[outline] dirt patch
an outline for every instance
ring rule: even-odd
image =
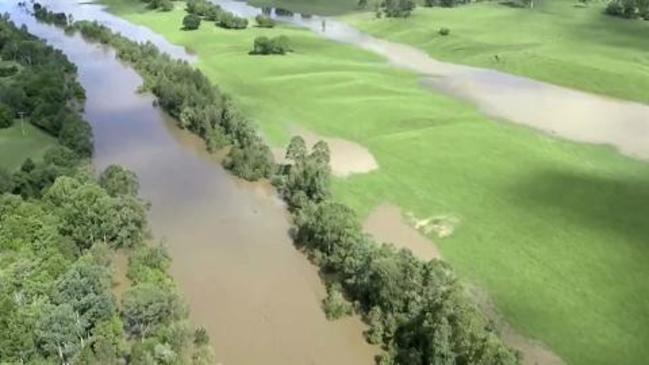
[[[307,146],[312,146],[316,143],[321,140],[325,141],[329,146],[331,155],[331,161],[330,163],[333,175],[339,177],[346,177],[353,174],[370,172],[379,168],[378,164],[373,155],[364,147],[358,144],[344,139],[324,137],[301,128],[299,129],[292,129],[292,134],[299,135],[305,140]],[[273,151],[276,161],[281,162],[285,162],[285,148],[275,148]]]
[[[406,248],[412,251],[415,256],[425,260],[429,260],[441,257],[439,251],[434,243],[426,238],[422,233],[409,224],[406,218],[403,216],[399,207],[387,203],[377,206],[364,223],[364,229],[366,233],[370,234],[379,242],[391,243],[398,248]]]

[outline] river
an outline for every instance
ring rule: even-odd
[[[325,292],[316,268],[293,246],[288,234],[290,226],[284,206],[269,185],[245,183],[231,177],[214,158],[205,152],[202,142],[193,136],[177,129],[172,120],[153,105],[154,97],[135,93],[142,80],[134,71],[117,61],[111,49],[84,41],[80,36],[70,36],[55,27],[39,24],[13,2],[0,4],[0,10],[9,12],[16,23],[27,25],[30,31],[65,53],[78,67],[80,81],[86,90],[85,118],[92,124],[95,140],[94,164],[98,170],[110,164],[120,164],[136,172],[140,180],[142,197],[151,202],[150,221],[154,236],[165,243],[173,259],[171,272],[188,302],[192,324],[205,326],[210,334],[219,362],[225,365],[268,364],[272,365],[337,364],[348,365],[371,364],[377,350],[366,343],[362,335],[364,325],[355,317],[333,322],[326,320],[320,305]],[[96,5],[67,5],[66,12],[77,18],[111,17]],[[128,23],[115,21],[111,25],[124,34],[134,38],[149,36]],[[191,59],[183,50],[165,43],[163,38],[152,38],[164,50]]]

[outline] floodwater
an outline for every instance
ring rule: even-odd
[[[279,15],[273,9],[270,14],[279,20],[307,28],[331,40],[353,45],[380,55],[396,67],[412,71],[421,75],[426,86],[472,103],[489,116],[528,126],[572,141],[612,145],[625,155],[649,160],[649,105],[624,101],[578,91],[497,71],[441,62],[432,58],[417,48],[376,38],[361,32],[349,25],[337,20],[315,16],[304,17],[297,14],[290,16]],[[226,9],[244,16],[255,16],[263,11],[243,2],[234,0],[210,0]]]
[[[291,134],[301,136],[304,140],[308,148],[310,148],[321,140],[327,143],[330,150],[330,164],[332,175],[339,177],[347,177],[353,174],[364,173],[370,172],[379,168],[377,161],[368,149],[361,145],[341,138],[324,137],[302,128],[295,128]],[[276,162],[285,163],[286,148],[274,148],[273,152]]]
[[[1,3],[0,10],[11,12],[12,19],[61,50],[78,66],[80,79],[88,94],[84,114],[93,127],[96,150],[94,163],[99,170],[110,164],[121,164],[136,172],[140,179],[142,197],[153,203],[149,217],[154,235],[166,244],[173,259],[171,271],[189,304],[192,324],[205,326],[210,334],[219,362],[225,365],[269,364],[274,365],[333,364],[352,365],[372,363],[376,349],[366,343],[362,335],[363,325],[356,316],[333,322],[327,321],[320,307],[325,293],[316,268],[293,246],[288,234],[290,226],[283,204],[268,185],[245,183],[232,178],[211,156],[203,152],[200,141],[176,128],[167,116],[153,106],[153,96],[135,94],[141,80],[136,73],[116,60],[112,51],[101,46],[88,43],[78,36],[72,37],[53,27],[37,23],[14,4]],[[84,5],[70,6],[67,11],[79,19],[78,14],[90,11]]]
[[[383,203],[373,210],[365,221],[363,227],[365,232],[373,236],[377,242],[384,243],[392,243],[397,249],[406,248],[411,250],[416,257],[428,261],[434,258],[442,258],[435,244],[428,239],[410,224],[405,219],[399,207],[391,204]]]

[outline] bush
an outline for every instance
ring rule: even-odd
[[[403,17],[401,18],[409,17],[411,13],[415,8],[416,4],[414,0],[384,0],[381,4],[377,12],[381,12],[387,17]]]
[[[5,104],[0,104],[0,129],[7,128],[11,127],[13,125],[14,121],[14,116],[15,116],[13,111],[10,107]]]
[[[223,28],[230,29],[243,29],[247,28],[248,24],[248,19],[236,16],[232,13],[228,12],[222,12],[219,16],[216,25]]]
[[[274,20],[268,16],[264,15],[258,15],[255,19],[258,27],[265,28],[273,28],[276,24]]]
[[[281,35],[273,38],[264,37],[264,36],[255,38],[254,43],[253,50],[249,53],[255,55],[275,55],[273,54],[283,55],[291,51],[289,39],[285,35]]]
[[[6,77],[15,75],[18,71],[18,69],[15,65],[11,65],[9,66],[4,66],[0,67],[0,77]]]
[[[440,28],[439,33],[441,36],[448,36],[450,33],[450,29],[445,27],[441,27],[443,28]]]
[[[353,309],[350,303],[346,301],[343,296],[341,287],[339,283],[334,283],[327,288],[327,297],[323,301],[323,308],[327,319],[332,320],[338,319],[344,316],[348,316],[353,313]]]
[[[630,19],[639,17],[648,18],[647,14],[649,13],[649,2],[642,0],[613,0],[606,6],[605,13],[609,15],[622,17]]]
[[[192,14],[187,14],[183,19],[183,29],[188,30],[194,30],[198,29],[201,23],[201,19],[200,16]]]

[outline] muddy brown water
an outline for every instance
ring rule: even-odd
[[[362,333],[365,328],[357,317],[333,322],[327,321],[320,306],[325,293],[316,268],[293,246],[288,234],[290,225],[282,203],[267,185],[245,183],[234,179],[210,156],[202,151],[200,141],[176,129],[171,120],[153,105],[152,96],[135,94],[141,80],[134,71],[115,60],[112,50],[88,43],[76,36],[72,37],[55,28],[39,24],[12,4],[2,3],[0,9],[10,12],[14,21],[27,25],[30,31],[62,51],[78,66],[80,80],[86,90],[85,116],[93,127],[96,150],[94,163],[99,170],[110,164],[121,164],[135,171],[140,178],[141,196],[151,202],[150,220],[155,237],[164,241],[173,259],[171,271],[189,304],[192,324],[205,326],[210,334],[219,362],[225,365],[272,364],[327,364],[371,364],[376,350],[365,342]]]

